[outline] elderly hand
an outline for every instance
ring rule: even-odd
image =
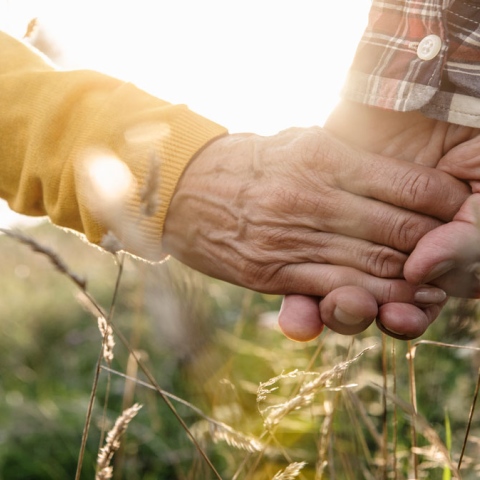
[[[431,167],[435,166],[459,178],[471,177],[471,163],[476,155],[472,149],[478,130],[429,119],[417,112],[402,113],[383,110],[343,101],[329,118],[326,128],[354,146],[379,154]],[[319,304],[320,298],[298,296],[286,297],[279,318],[280,325],[288,337],[298,340],[307,340],[320,333],[324,323],[337,332],[349,334],[361,332],[377,317],[377,324],[393,336],[401,338],[413,338],[421,335],[440,312],[442,303],[436,303],[431,305],[407,304],[398,299],[374,305],[375,294],[363,288],[345,286],[330,292]],[[405,277],[416,285],[430,280],[427,270],[452,253],[453,248],[444,232],[451,231],[453,223],[440,227],[424,237],[405,267]],[[436,283],[450,294],[458,293],[453,287],[458,284],[458,269]],[[432,248],[419,248],[427,245],[433,234],[438,241],[446,243],[441,255],[433,255]],[[448,201],[441,194],[436,200],[439,207],[449,209]],[[468,275],[469,283],[472,290],[478,289],[479,281]],[[462,161],[452,161],[460,147],[463,154]],[[478,233],[474,236],[459,237],[466,241],[479,237]],[[470,198],[461,211],[473,202]],[[457,232],[456,246],[460,241]],[[444,263],[440,268],[449,268]]]
[[[347,146],[320,128],[287,130],[271,137],[243,134],[225,136],[215,141],[197,155],[185,171],[170,205],[164,231],[164,249],[182,262],[206,274],[262,292],[287,294],[292,293],[321,297],[343,286],[355,286],[369,293],[364,309],[370,313],[371,307],[395,301],[404,303],[439,304],[445,299],[445,293],[431,286],[413,286],[401,278],[404,262],[420,238],[433,229],[452,218],[469,193],[468,186],[442,172]],[[441,204],[437,201],[440,197],[446,200]]]

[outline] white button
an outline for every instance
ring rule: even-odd
[[[430,60],[437,56],[441,49],[442,45],[442,41],[440,37],[436,35],[432,34],[422,39],[418,46],[417,51],[417,55],[420,59],[425,60]]]

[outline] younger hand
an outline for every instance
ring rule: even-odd
[[[444,289],[451,295],[459,297],[479,298],[480,292],[479,286],[480,268],[480,137],[476,137],[450,150],[440,161],[437,168],[449,173],[458,178],[468,180],[474,193],[468,198],[454,218],[452,222],[437,228],[427,234],[420,240],[415,249],[407,261],[404,269],[405,277],[412,283],[428,282],[439,286]]]

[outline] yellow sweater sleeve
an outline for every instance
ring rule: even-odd
[[[168,207],[178,181],[189,160],[210,141],[227,132],[224,128],[196,114],[183,105],[173,105],[150,95],[131,84],[91,71],[63,71],[55,69],[48,61],[26,44],[0,31],[0,194],[16,212],[30,215],[48,215],[53,223],[85,234],[90,243],[100,244],[107,238],[116,238],[127,252],[153,261],[162,259],[161,236]],[[156,197],[158,206],[146,215],[142,205]],[[124,197],[119,199],[104,189],[106,184],[115,190],[117,185]],[[128,188],[122,189],[129,176]],[[116,176],[117,171],[124,172],[124,176]]]

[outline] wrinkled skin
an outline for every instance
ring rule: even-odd
[[[454,125],[430,119],[417,112],[402,113],[383,110],[343,101],[331,115],[325,128],[352,145],[379,154],[439,169],[463,180],[468,180],[474,192],[479,192],[480,168],[480,140],[478,129]],[[322,299],[318,298],[295,296],[285,298],[279,318],[280,325],[285,334],[291,338],[300,341],[312,339],[322,331],[323,324],[340,333],[353,334],[362,331],[376,318],[379,327],[394,337],[408,339],[421,335],[439,314],[443,303],[408,304],[398,299],[379,304],[377,309],[373,304],[375,293],[356,286],[346,286],[333,290]],[[479,280],[473,265],[480,260],[480,195],[476,194],[469,197],[451,222],[437,228],[422,237],[404,267],[405,278],[414,285],[429,283],[439,286],[450,295],[469,297],[479,297]],[[440,195],[437,200],[439,204],[448,207],[444,196]]]
[[[228,135],[210,143],[189,165],[180,181],[168,211],[163,238],[163,248],[184,263],[206,274],[262,292],[282,294],[296,294],[325,298],[321,306],[322,320],[333,319],[337,301],[342,307],[343,318],[355,317],[361,310],[362,320],[336,329],[347,333],[367,326],[377,314],[378,305],[387,307],[393,302],[407,305],[421,316],[412,328],[415,333],[419,328],[416,323],[430,321],[446,297],[441,289],[414,285],[402,279],[402,270],[408,254],[425,234],[451,220],[470,193],[465,184],[444,173],[400,159],[388,158],[380,147],[372,154],[351,142],[352,147],[320,128],[287,130],[269,138],[250,134]],[[322,323],[317,313],[309,335],[288,331],[290,320],[283,324],[289,337],[303,340],[319,331]],[[361,296],[352,303],[352,287]],[[418,309],[414,304],[436,306]],[[437,199],[441,197],[445,200],[440,206]],[[426,320],[424,311],[431,312]]]

